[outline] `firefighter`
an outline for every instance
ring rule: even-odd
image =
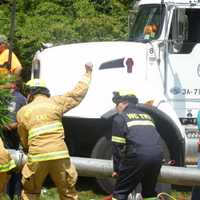
[[[22,70],[22,66],[20,62],[14,53],[12,51],[11,58],[11,66],[9,66],[9,48],[6,36],[4,35],[0,35],[0,74],[7,74],[9,73],[17,75],[15,76],[20,76]]]
[[[20,139],[25,151],[28,152],[28,160],[22,170],[22,183],[23,187],[22,196],[22,200],[31,200],[39,198],[42,184],[48,173],[56,186],[61,200],[66,200],[70,199],[74,200],[78,200],[78,195],[75,189],[75,185],[77,178],[77,173],[75,167],[71,163],[68,149],[64,141],[64,130],[61,122],[63,113],[71,109],[79,104],[86,94],[88,89],[91,78],[91,74],[93,65],[90,63],[85,64],[85,65],[86,72],[82,80],[80,80],[72,91],[68,92],[61,96],[56,96],[50,97],[49,91],[46,87],[44,81],[37,79],[30,80],[27,84],[29,92],[27,98],[28,104],[20,109],[17,114],[18,128]]]
[[[142,186],[142,195],[144,199],[155,198],[157,194],[155,191],[155,186],[157,181],[157,177],[160,171],[162,161],[163,157],[163,152],[161,144],[161,139],[159,134],[156,129],[155,125],[152,118],[146,113],[137,108],[138,99],[132,91],[117,91],[113,93],[113,101],[116,105],[117,114],[113,117],[112,132],[112,138],[113,160],[114,168],[113,177],[116,177],[116,182],[113,193],[112,198],[114,200],[127,200],[128,196],[135,188],[140,182]]]
[[[4,191],[5,193],[5,188],[9,180],[10,176],[9,172],[16,167],[14,160],[11,159],[10,155],[6,149],[5,150],[4,145],[0,136],[0,200],[3,198],[3,196],[2,198]]]

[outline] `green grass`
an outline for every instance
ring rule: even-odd
[[[78,192],[80,200],[101,200],[107,195],[102,192],[95,182],[93,178],[80,178],[77,184],[76,188]],[[51,187],[53,188],[42,188],[41,195],[41,200],[59,200],[59,197],[57,191],[55,187]],[[170,193],[176,200],[190,200],[191,198],[191,194],[190,190],[187,189],[187,192],[183,190],[178,192],[174,190]],[[8,200],[8,198],[4,198],[3,200]]]
[[[79,199],[82,200],[102,200],[106,195],[99,194],[93,193],[95,192],[91,190],[88,190],[84,191],[79,191]],[[59,197],[56,188],[52,188],[51,189],[43,190],[42,189],[41,200],[59,200]],[[176,199],[179,200],[190,200],[191,198],[191,196],[190,192],[180,192],[172,191],[171,195]],[[7,200],[9,199],[5,197],[5,198],[1,200]]]
[[[88,189],[89,190],[85,190],[79,191],[79,196],[80,200],[102,200],[106,195],[101,194],[99,193],[95,193],[95,191]],[[57,192],[55,188],[51,188],[53,189],[46,190],[48,191],[44,193],[43,194],[41,199],[44,200],[59,200],[59,198]],[[173,190],[170,195],[172,195],[175,199],[180,200],[190,200],[191,198],[191,193],[189,192],[178,192]]]
[[[94,179],[92,178],[79,178],[79,180],[76,186],[76,187],[79,197],[80,200],[101,200],[107,195],[103,193],[98,187]],[[44,188],[43,186],[41,193],[41,200],[59,200],[59,196],[55,187],[49,188]],[[1,200],[8,200],[7,196],[2,199],[0,199]]]
[[[80,200],[102,200],[106,195],[96,193],[92,190],[86,190],[82,191],[79,191],[79,196]],[[59,198],[57,192],[55,188],[51,189],[50,189],[44,194],[43,194],[41,199],[44,200],[59,200]],[[180,200],[190,200],[191,198],[191,193],[189,192],[178,192],[173,190],[170,195],[172,195],[175,199]]]

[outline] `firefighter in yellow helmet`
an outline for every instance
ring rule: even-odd
[[[137,107],[138,99],[132,90],[122,90],[118,91],[114,91],[112,101],[116,104],[116,108],[117,114],[114,116],[112,126],[112,143],[113,161],[114,171],[112,176],[117,178],[116,181],[113,192],[112,200],[127,200],[129,195],[135,188],[141,182],[142,190],[141,194],[144,200],[151,200],[156,199],[157,194],[155,190],[155,187],[160,170],[162,162],[163,156],[163,151],[162,147],[161,138],[157,130],[153,120],[149,114],[142,111],[142,110]]]
[[[8,66],[9,62],[9,48],[7,39],[5,35],[0,35],[0,74],[7,74],[9,73],[14,74],[18,76],[20,76],[22,68],[22,66],[20,62],[14,53],[12,51],[11,58],[11,66]]]
[[[81,80],[77,84],[73,90],[68,92],[61,96],[54,96],[50,97],[49,91],[46,87],[44,82],[38,79],[30,80],[27,84],[29,88],[27,99],[29,103],[20,109],[17,114],[18,130],[21,142],[24,148],[28,153],[28,160],[22,170],[22,185],[23,183],[22,199],[24,200],[31,199],[29,200],[39,199],[42,184],[48,173],[50,175],[57,188],[61,200],[70,200],[68,199],[76,200],[78,199],[78,195],[75,189],[75,186],[77,178],[77,173],[75,168],[70,161],[68,149],[64,141],[64,132],[61,120],[63,113],[71,109],[79,104],[86,94],[88,89],[91,78],[91,74],[93,66],[90,62],[85,65],[86,72]]]
[[[10,170],[11,170],[16,167],[14,160],[11,159],[10,155],[6,149],[5,150],[1,137],[0,139],[0,199],[2,198],[4,191],[5,193],[5,188],[9,180],[10,176],[9,174]]]

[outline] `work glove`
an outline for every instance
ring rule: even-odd
[[[87,73],[91,73],[93,69],[93,64],[90,62],[89,62],[85,64],[85,68]]]
[[[113,172],[112,175],[113,178],[117,178],[119,176],[117,172]]]

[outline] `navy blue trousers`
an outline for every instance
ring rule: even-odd
[[[194,186],[192,190],[192,196],[191,200],[200,200],[200,187],[198,186]]]
[[[194,186],[192,189],[192,196],[191,200],[200,200],[200,186]],[[200,157],[197,163],[197,166],[200,171]]]
[[[21,193],[21,188],[22,190],[21,183],[21,175],[18,173],[13,173],[12,172],[11,177],[7,186],[7,193],[10,199],[13,200],[15,195],[16,195],[18,199],[20,199]]]
[[[113,193],[113,197],[117,199],[118,200],[127,200],[128,196],[136,187],[140,182],[142,186],[142,195],[144,198],[151,197],[155,197],[157,194],[155,190],[155,187],[157,182],[157,178],[159,174],[162,162],[162,154],[158,153],[156,157],[154,154],[154,156],[150,154],[148,155],[138,154],[134,156],[136,157],[130,158],[126,158],[120,163],[119,170],[119,177],[117,178]]]

